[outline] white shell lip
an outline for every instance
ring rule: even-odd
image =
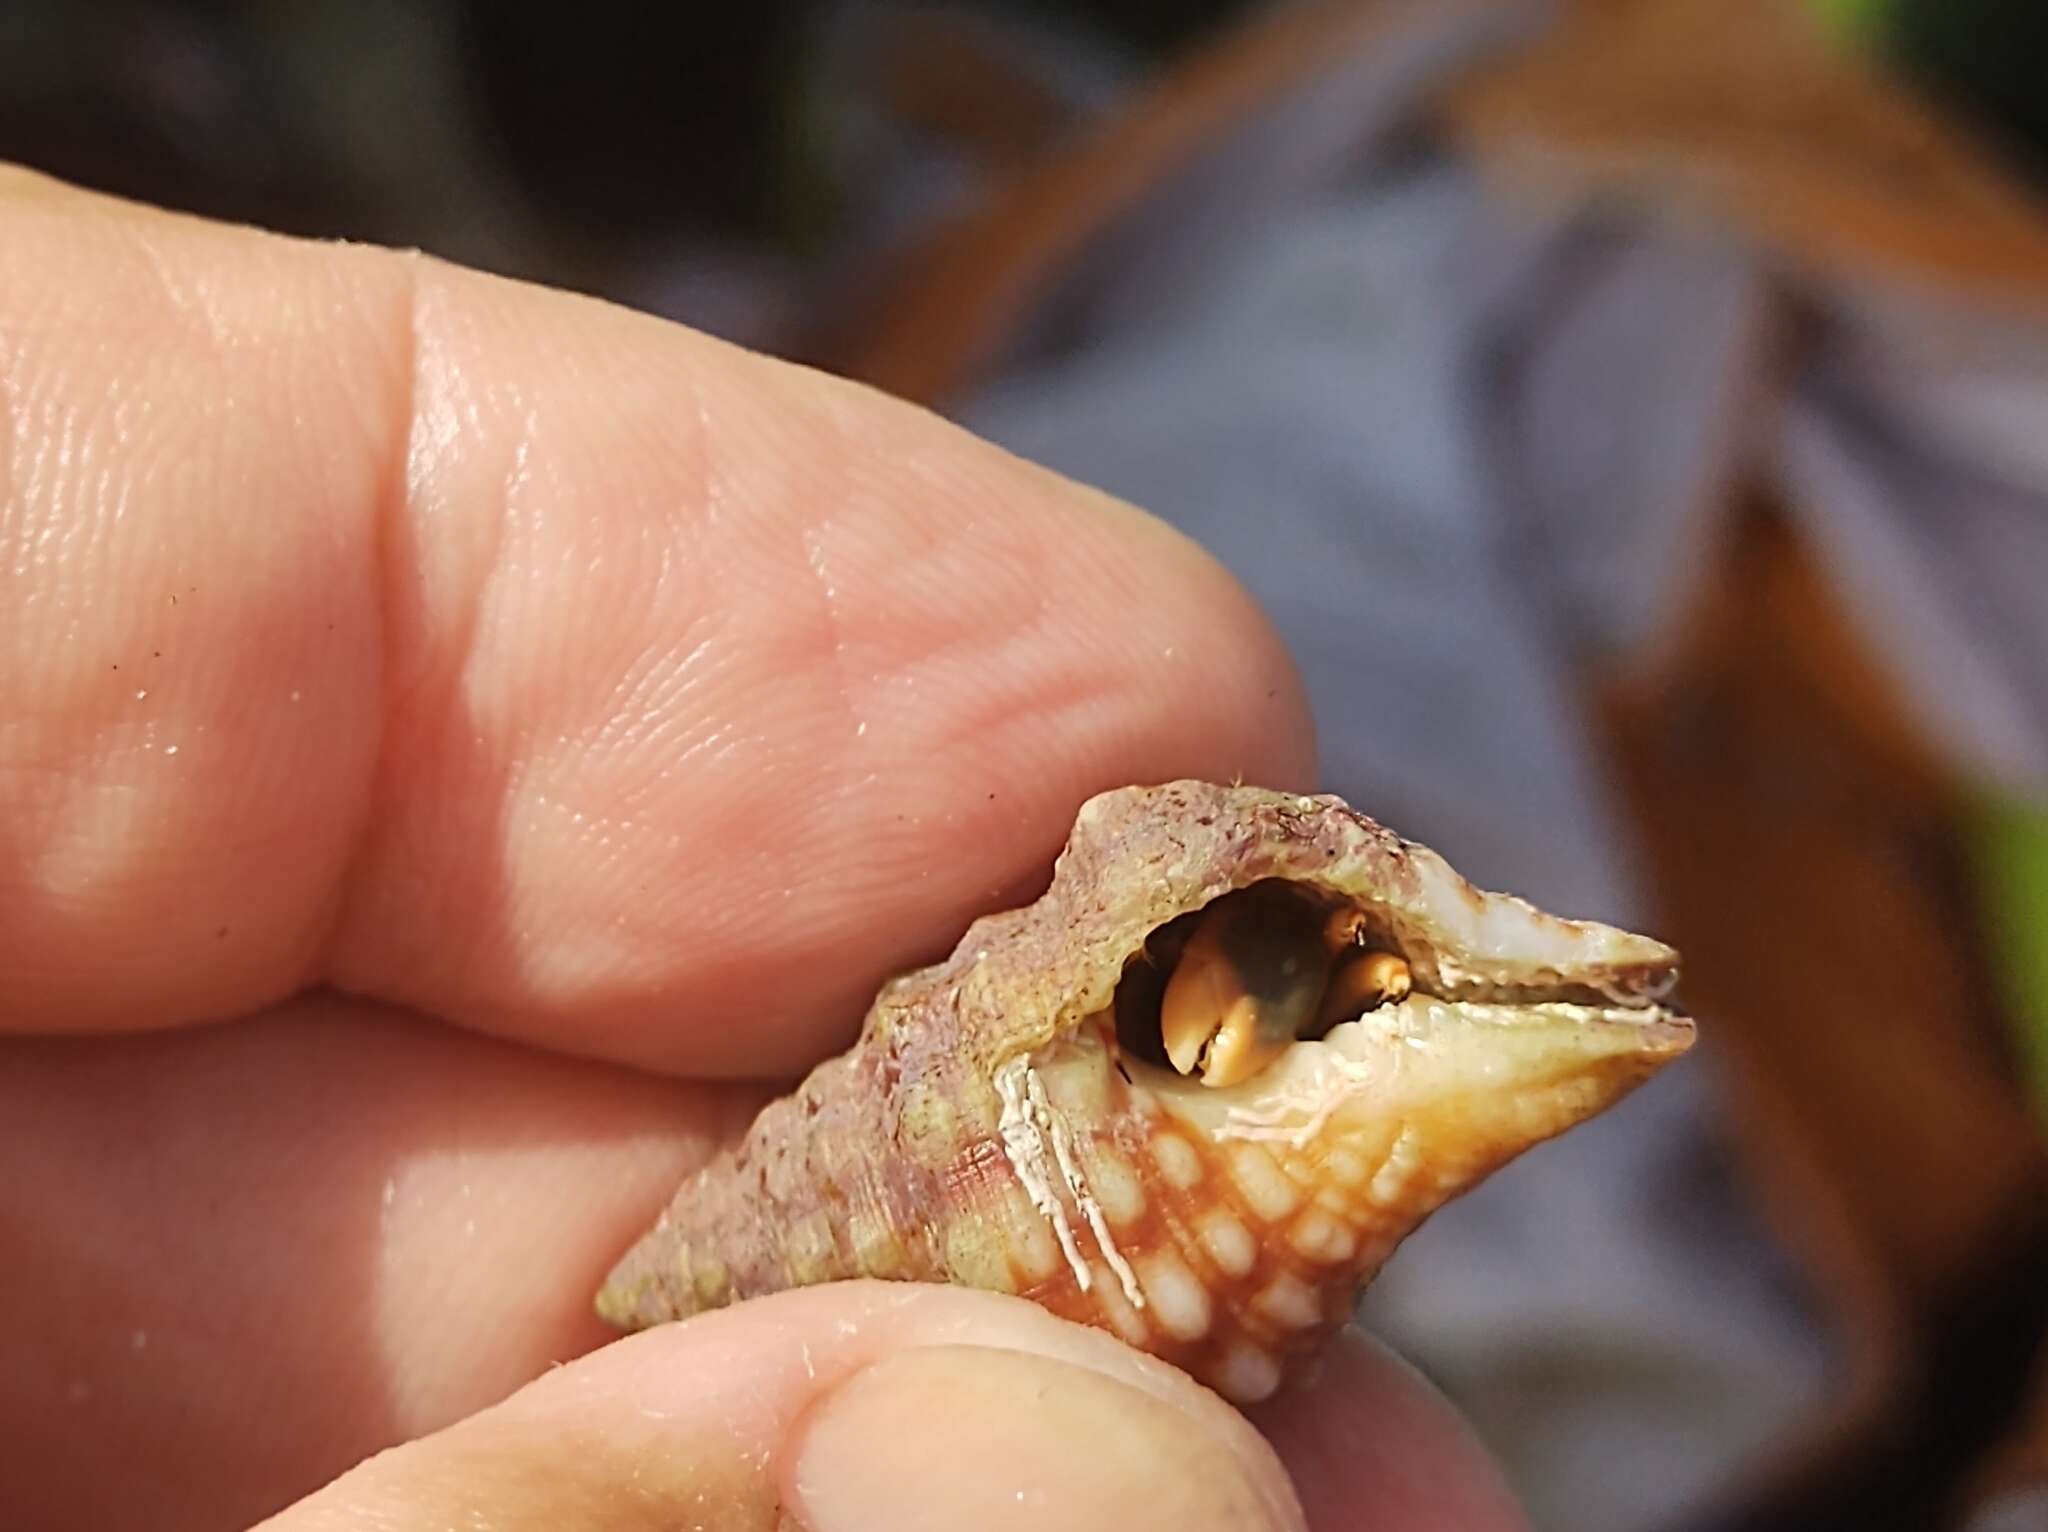
[[[1523,1089],[1575,1075],[1615,1072],[1648,1076],[1688,1051],[1696,1037],[1693,1022],[1660,1006],[1598,1006],[1555,1001],[1520,1004],[1456,1001],[1418,994],[1338,1025],[1322,1038],[1296,1042],[1259,1076],[1220,1090],[1131,1059],[1125,1065],[1178,1111],[1206,1128],[1220,1129],[1235,1116],[1266,1113],[1289,1099],[1356,1102],[1377,1113],[1397,1113],[1425,1098]]]
[[[1405,957],[1421,972],[1420,986],[1443,996],[1475,1000],[1595,999],[1621,1009],[1656,1007],[1677,985],[1679,953],[1659,940],[1604,923],[1556,916],[1516,895],[1476,888],[1429,847],[1403,840],[1400,845],[1411,881],[1397,903],[1360,888],[1331,890],[1367,909],[1377,908],[1395,925]]]
[[[1518,895],[1474,888],[1437,852],[1415,842],[1402,843],[1420,885],[1413,911],[1438,929],[1446,943],[1462,954],[1465,965],[1477,972],[1497,964],[1512,967],[1546,965],[1568,970],[1581,967],[1634,968],[1675,971],[1680,955],[1667,944],[1650,937],[1596,921],[1572,919],[1546,912]]]

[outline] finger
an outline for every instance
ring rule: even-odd
[[[1277,1396],[1254,1410],[1251,1418],[1271,1438],[1299,1493],[1311,1527],[1326,1532],[1369,1526],[1377,1532],[1527,1532],[1528,1524],[1497,1467],[1457,1412],[1407,1365],[1357,1331],[1345,1331],[1333,1342],[1314,1384]]]
[[[2,1499],[37,1527],[125,1525],[141,1502],[178,1507],[192,1528],[245,1524],[392,1441],[439,1427],[495,1400],[553,1365],[615,1336],[594,1318],[591,1298],[607,1267],[679,1181],[752,1113],[756,1091],[689,1085],[540,1053],[356,1002],[305,999],[263,1020],[137,1036],[0,1042],[0,1249],[9,1252],[0,1308]]]
[[[609,1263],[681,1177],[752,1113],[755,1092],[683,1085],[554,1058],[351,1002],[306,1000],[264,1020],[153,1036],[0,1043],[0,1120],[9,1123],[7,1168],[0,1180],[0,1247],[15,1252],[0,1333],[14,1388],[0,1392],[0,1438],[10,1443],[9,1501],[41,1527],[120,1525],[140,1500],[180,1509],[165,1531],[246,1523],[388,1444],[446,1426],[610,1336],[590,1318],[590,1296]],[[1492,1472],[1441,1401],[1366,1342],[1339,1349],[1314,1389],[1274,1401],[1256,1415],[1297,1478],[1316,1527],[1351,1527],[1350,1512],[1370,1503],[1389,1529],[1452,1506],[1475,1528],[1514,1527]]]
[[[528,1528],[794,1527],[811,1532],[977,1528],[991,1532],[1171,1526],[1187,1532],[1256,1532],[1302,1525],[1281,1469],[1257,1435],[1215,1396],[1103,1334],[1058,1321],[1019,1300],[949,1289],[850,1283],[767,1299],[632,1338],[544,1378],[498,1408],[370,1462],[269,1524],[273,1532],[472,1525],[513,1532]]]
[[[648,1064],[733,1071],[793,1067],[845,1032],[879,977],[942,946],[967,917],[1040,877],[1079,800],[1095,788],[1186,773],[1304,785],[1310,748],[1298,687],[1268,627],[1214,563],[1159,526],[890,400],[598,304],[371,251],[295,244],[92,199],[25,177],[10,186],[0,272],[0,567],[11,579],[0,635],[0,960],[16,1028],[121,1027],[241,1014],[315,980],[517,1036]]]

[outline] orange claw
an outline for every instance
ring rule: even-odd
[[[1183,1075],[1198,1074],[1206,1086],[1227,1087],[1251,1078],[1271,1064],[1314,1023],[1329,971],[1328,949],[1313,910],[1298,899],[1255,888],[1221,899],[1206,911],[1166,987],[1161,1006],[1161,1035],[1169,1061]]]
[[[1318,1027],[1324,1030],[1384,1005],[1406,999],[1413,987],[1412,973],[1406,961],[1390,951],[1367,952],[1340,966],[1331,976],[1319,1010]]]

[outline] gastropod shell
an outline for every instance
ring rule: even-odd
[[[742,1141],[687,1180],[653,1228],[618,1263],[597,1300],[605,1317],[633,1329],[794,1286],[856,1277],[949,1282],[1014,1293],[1167,1359],[1240,1402],[1268,1395],[1348,1318],[1359,1290],[1426,1216],[1526,1149],[1600,1112],[1691,1046],[1693,1025],[1668,1007],[1677,954],[1649,937],[1545,914],[1520,899],[1472,888],[1439,857],[1333,799],[1183,781],[1104,794],[1083,806],[1047,893],[1029,907],[976,920],[949,959],[883,988],[854,1047],[762,1112]]]

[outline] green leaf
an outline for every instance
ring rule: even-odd
[[[1971,833],[1973,861],[2005,1004],[2018,1030],[2018,1044],[2030,1076],[2030,1088],[2044,1124],[2048,1124],[2048,802],[2033,802],[2007,797],[1984,799],[1973,819]]]

